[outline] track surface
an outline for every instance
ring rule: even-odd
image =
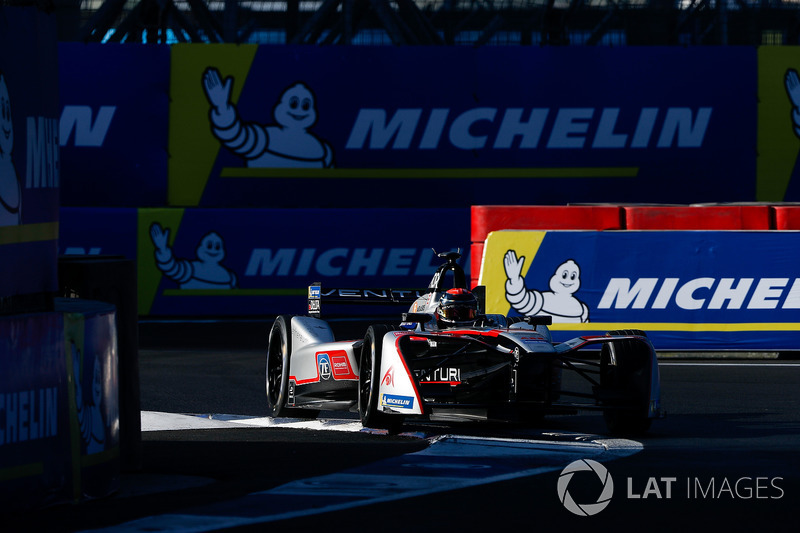
[[[237,527],[242,531],[335,531],[368,528],[377,531],[437,530],[443,528],[476,531],[484,528],[529,531],[542,527],[633,531],[645,528],[652,530],[796,531],[796,510],[800,498],[800,361],[670,359],[661,362],[662,399],[669,417],[654,423],[639,452],[604,463],[614,482],[613,496],[605,509],[593,516],[577,517],[562,506],[557,489],[562,466],[532,475],[506,476],[493,483],[474,485],[407,498],[385,500],[320,514],[300,513],[289,519]],[[120,493],[106,499],[14,516],[4,523],[3,531],[76,531],[107,527],[120,530],[163,530],[165,524],[146,529],[131,527],[131,520],[200,508],[223,514],[243,514],[241,507],[249,502],[248,517],[277,512],[275,508],[309,507],[319,496],[298,494],[280,500],[276,494],[289,483],[381,464],[400,475],[414,452],[430,453],[429,441],[419,436],[457,434],[477,437],[578,442],[601,439],[605,430],[600,414],[547,418],[541,427],[529,429],[485,424],[448,426],[426,425],[407,427],[412,436],[390,436],[365,433],[277,427],[251,427],[220,423],[221,428],[143,432],[143,468],[122,474]],[[143,325],[140,358],[141,408],[149,412],[264,416],[262,342],[269,323],[259,324],[229,324],[223,328],[204,325],[189,331],[173,325]],[[580,503],[595,502],[603,486],[595,475],[580,471],[569,484],[569,494]],[[249,494],[272,490],[255,505]],[[324,413],[320,416],[352,419],[352,415]],[[519,470],[531,469],[525,459],[520,459]],[[473,460],[455,465],[478,468]],[[424,464],[440,465],[447,457]]]

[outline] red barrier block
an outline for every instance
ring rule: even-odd
[[[615,230],[624,229],[622,211],[619,206],[471,206],[471,242],[483,242],[490,232],[509,229],[532,230]]]
[[[470,259],[470,275],[471,287],[473,288],[477,286],[480,275],[480,270],[483,256],[484,242],[474,242],[471,244]]]
[[[800,230],[800,206],[794,205],[796,206],[773,206],[773,210],[775,223],[775,229],[780,230]]]
[[[633,206],[624,208],[625,220],[625,226],[629,230],[772,230],[770,206],[762,205],[726,205],[724,206],[667,206],[663,207],[655,206]]]

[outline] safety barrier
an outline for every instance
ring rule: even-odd
[[[618,205],[516,206],[471,206],[471,286],[477,285],[480,274],[485,240],[491,232],[502,230],[743,230],[800,230],[800,205],[736,204],[726,205],[686,205],[682,206],[630,205]]]
[[[790,205],[788,206],[772,206],[774,225],[774,229],[781,230],[800,230],[800,205]]]
[[[120,438],[117,335],[117,318],[115,306],[107,303],[73,298],[56,299],[54,312],[19,314],[0,317],[0,367],[0,488],[0,512],[15,511],[108,496],[120,488]]]
[[[620,225],[599,224],[598,212],[587,211],[587,206],[538,207],[500,206],[477,206],[472,208],[473,285],[485,285],[487,312],[517,315],[549,314],[554,317],[554,337],[562,341],[575,335],[591,335],[633,327],[646,330],[660,349],[782,351],[795,350],[800,340],[800,281],[795,267],[800,225],[800,205],[732,205],[642,206],[608,206],[618,210]]]
[[[476,285],[479,277],[485,239],[493,231],[509,229],[586,230],[618,230],[624,228],[623,210],[620,206],[610,205],[606,206],[471,206],[471,276],[472,286]]]
[[[771,220],[772,210],[769,205],[691,205],[689,206],[632,206],[624,207],[625,228],[631,230],[764,230],[775,229]]]

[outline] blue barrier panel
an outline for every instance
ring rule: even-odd
[[[100,207],[94,208],[62,207],[60,212],[59,253],[63,255],[88,255],[92,256],[107,255],[118,255],[130,260],[137,260],[136,244],[137,220],[138,210],[134,208],[120,208]]]
[[[30,507],[34,505],[69,501],[72,495],[70,457],[69,395],[63,345],[63,316],[58,313],[38,313],[34,314],[0,317],[0,509],[9,510]]]
[[[57,286],[56,263],[58,229],[59,175],[58,142],[58,75],[55,16],[45,14],[35,8],[0,7],[0,131],[0,259],[0,305],[4,300],[21,303],[0,306],[0,311],[11,312],[39,309],[39,305],[27,306],[28,297],[55,292]]]
[[[561,204],[580,202],[672,202],[753,201],[755,191],[756,99],[756,49],[740,47],[625,47],[561,47],[408,48],[175,45],[172,55],[170,127],[169,200],[172,206],[463,206],[473,204]]]
[[[320,280],[326,287],[397,288],[426,288],[439,262],[432,249],[442,252],[462,248],[462,263],[469,271],[469,209],[171,209],[140,209],[62,208],[61,251],[72,253],[121,255],[138,261],[139,315],[235,316],[306,312],[307,285]]]
[[[74,299],[57,299],[55,312],[0,317],[0,511],[18,510],[105,496],[119,489],[119,401],[117,369],[117,337],[114,307],[110,304]]]
[[[561,341],[579,335],[599,335],[611,330],[635,328],[645,330],[659,350],[796,350],[800,344],[800,278],[797,273],[797,251],[800,246],[800,232],[683,231],[577,232],[499,231],[490,234],[486,244],[480,281],[487,286],[487,307],[489,312],[514,315],[549,314],[553,316],[554,339]]]
[[[402,209],[232,209],[143,210],[139,213],[139,275],[140,309],[155,315],[247,315],[306,312],[307,285],[319,280],[326,286],[397,287],[426,286],[438,263],[431,248],[441,251],[459,248],[467,252],[469,239],[469,209],[424,210]]]
[[[72,468],[72,496],[74,500],[103,497],[119,489],[120,478],[119,393],[116,312],[112,304],[76,299],[59,299],[57,307],[64,315],[64,350],[69,387],[70,409],[70,457]]]
[[[63,43],[59,44],[60,108],[60,133],[62,185],[61,204],[67,206],[164,206],[167,199],[167,143],[169,64],[169,47],[165,45]]]

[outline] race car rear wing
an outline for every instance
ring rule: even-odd
[[[411,304],[419,298],[426,294],[446,291],[446,279],[452,279],[452,288],[467,288],[467,280],[463,269],[457,262],[461,256],[460,250],[455,252],[447,252],[436,254],[446,262],[437,267],[431,282],[426,290],[408,289],[329,289],[323,290],[320,282],[316,282],[309,286],[308,299],[308,311],[310,316],[319,318],[321,314],[321,304],[323,300],[330,303],[371,304]],[[480,314],[485,308],[485,287],[476,287],[473,291],[478,299]]]
[[[316,282],[308,287],[308,314],[315,318],[321,318],[321,305],[323,301],[327,303],[340,304],[410,305],[424,295],[435,291],[435,288],[421,289],[399,289],[383,288],[379,289],[339,288],[323,289],[320,282]],[[480,312],[484,309],[485,295],[485,286],[474,287],[473,292],[478,299]]]
[[[308,287],[308,312],[311,317],[320,318],[322,302],[339,304],[381,304],[385,305],[400,304],[410,305],[420,297],[428,293],[428,289],[399,289],[383,288],[379,289],[345,288],[322,289],[321,282],[316,282]]]

